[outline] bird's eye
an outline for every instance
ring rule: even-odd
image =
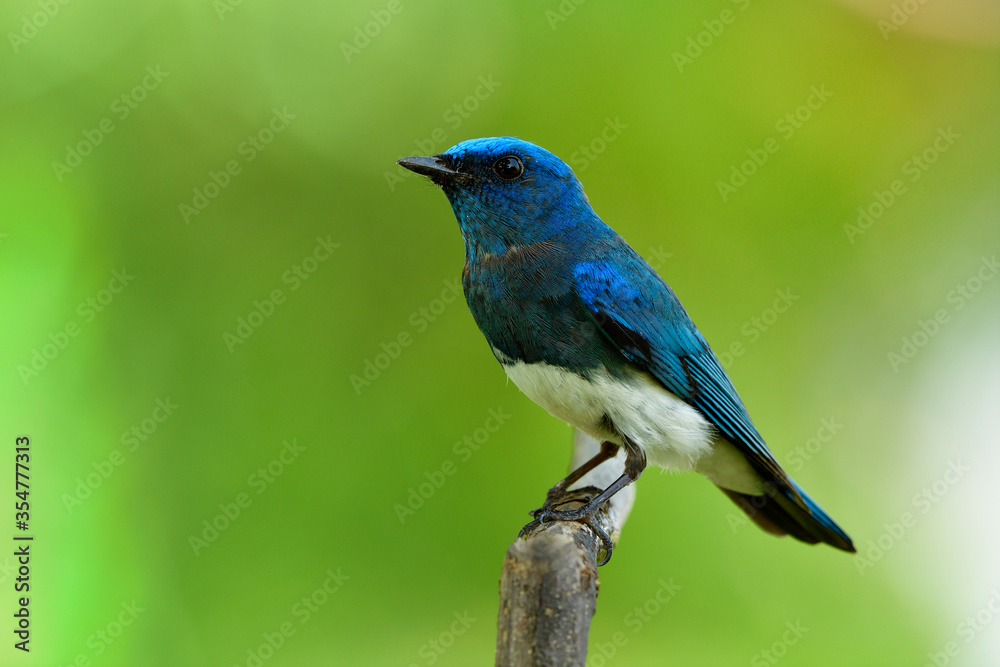
[[[499,158],[493,164],[492,168],[495,174],[501,179],[510,181],[519,178],[524,172],[524,165],[519,157],[511,155]]]

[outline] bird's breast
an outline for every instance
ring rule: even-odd
[[[532,254],[531,261],[526,263],[527,254],[521,252],[521,261],[501,260],[494,257],[467,263],[463,273],[463,286],[470,311],[491,347],[508,359],[529,363],[544,362],[578,370],[593,368],[612,352],[572,288],[569,272],[555,262],[544,270],[538,266],[538,258]]]
[[[711,449],[714,432],[710,423],[695,409],[666,389],[646,372],[627,366],[612,372],[606,367],[600,366],[581,373],[544,362],[530,363],[505,359],[501,353],[495,351],[509,377],[527,396],[554,416],[599,439],[622,444],[622,436],[626,436],[644,450],[650,463],[667,469],[691,470],[700,458]]]

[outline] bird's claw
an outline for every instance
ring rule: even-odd
[[[598,567],[605,565],[610,561],[614,545],[609,535],[600,526],[595,523],[586,524],[592,528],[601,540],[605,556],[596,563]],[[597,557],[601,556],[600,552],[598,552]]]
[[[586,505],[572,510],[557,510],[550,507],[543,507],[533,511],[531,513],[534,518],[542,523],[552,520],[577,521],[588,517],[596,513],[596,510],[586,511]]]
[[[552,508],[555,504],[566,501],[563,497],[567,494],[565,489],[560,482],[554,486],[547,492],[545,501],[542,507],[536,509],[529,512],[530,515],[537,519],[540,514]]]
[[[595,519],[597,508],[588,509],[586,503],[577,508],[570,510],[562,510],[554,509],[553,505],[575,500],[574,498],[559,498],[566,492],[557,485],[548,492],[544,505],[530,512],[534,520],[523,527],[519,533],[519,538],[524,536],[548,521],[575,521],[586,525],[600,538],[605,555],[596,565],[600,566],[605,565],[610,560],[614,545],[609,535],[599,524]]]
[[[518,535],[518,538],[524,538],[532,531],[541,525],[540,521],[536,519],[522,527]]]

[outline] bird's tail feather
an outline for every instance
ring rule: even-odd
[[[732,500],[762,529],[774,535],[789,535],[801,541],[812,544],[823,542],[842,550],[853,553],[857,552],[850,538],[791,478],[786,477],[792,488],[783,485],[772,486],[773,492],[762,495],[752,495],[718,487]]]

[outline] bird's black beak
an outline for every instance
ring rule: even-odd
[[[471,175],[453,169],[450,165],[450,160],[443,155],[428,157],[408,157],[400,159],[396,163],[415,173],[430,177],[432,181],[440,185],[446,182],[462,182],[471,180]]]

